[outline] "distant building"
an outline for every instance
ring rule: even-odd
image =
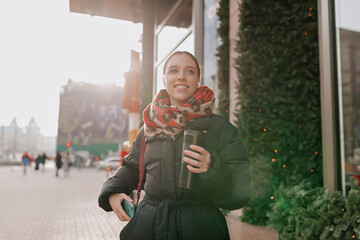
[[[26,151],[35,156],[36,155],[45,152],[50,156],[55,154],[56,146],[56,137],[44,137],[39,128],[33,116],[28,125],[22,128],[18,126],[15,116],[11,122],[8,126],[1,126],[0,133],[0,161],[16,160],[20,160],[20,155]]]
[[[122,107],[123,97],[123,88],[115,85],[103,85],[84,83],[76,83],[69,79],[67,85],[62,87],[60,95],[59,122],[58,126],[57,147],[57,151],[65,151],[69,146],[74,151],[88,151],[90,154],[104,156],[110,153],[119,151],[119,144],[128,139],[128,117],[123,111]]]

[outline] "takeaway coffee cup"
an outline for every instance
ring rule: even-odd
[[[188,163],[184,162],[183,160],[184,156],[191,158],[183,153],[186,150],[195,151],[191,149],[190,150],[190,145],[196,145],[201,146],[204,144],[205,136],[205,132],[201,131],[186,129],[184,132],[183,150],[182,155],[181,166],[179,182],[179,187],[189,189],[191,189],[191,182],[192,172],[190,172],[187,168]]]

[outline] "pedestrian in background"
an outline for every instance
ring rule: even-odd
[[[58,151],[55,158],[56,170],[56,177],[59,177],[59,170],[61,169],[62,165],[62,156],[60,151]]]
[[[64,174],[64,177],[69,177],[70,169],[72,165],[72,160],[71,155],[69,150],[67,150],[64,157],[62,158]]]
[[[39,170],[39,168],[41,160],[41,155],[40,154],[36,157],[35,162],[35,166],[34,170],[37,171]]]
[[[45,170],[45,165],[46,161],[48,158],[45,152],[40,156],[40,162],[43,166],[42,167],[42,172],[46,171]]]
[[[24,169],[23,169],[25,176],[27,172],[27,167],[30,163],[31,159],[30,155],[26,152],[24,152],[24,154],[22,156],[22,161]]]
[[[194,56],[187,52],[175,52],[166,60],[163,70],[163,80],[166,88],[160,91],[143,113],[144,127],[139,130],[130,153],[123,160],[123,166],[118,169],[113,176],[107,179],[103,184],[99,198],[99,206],[108,211],[113,210],[121,221],[130,221],[122,230],[120,234],[120,240],[141,240],[148,239],[189,240],[210,239],[223,240],[230,239],[225,219],[219,208],[231,210],[243,207],[250,198],[250,184],[249,163],[245,147],[235,127],[223,117],[213,114],[215,97],[212,90],[205,86],[200,86],[201,73],[199,64]],[[139,158],[143,134],[147,144],[144,158],[146,174],[144,178],[145,197],[137,208],[135,215],[131,220],[124,210],[121,205],[124,200],[134,202],[128,195],[138,186],[139,176]],[[186,156],[182,160],[183,148],[183,133],[185,129],[206,131],[206,140],[204,146],[190,145],[191,151],[184,151]],[[192,172],[192,182],[191,189],[182,188],[179,183],[182,161],[188,163],[187,169]]]

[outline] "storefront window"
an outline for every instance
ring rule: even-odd
[[[187,51],[193,54],[194,54],[194,36],[195,35],[191,34],[173,51]],[[161,89],[165,88],[162,78],[163,74],[163,66],[165,61],[161,61],[163,62],[157,67],[156,72],[156,80],[157,78],[156,85],[157,94]]]
[[[174,5],[172,10],[168,12],[168,15],[163,17],[164,21],[158,25],[155,32],[156,48],[155,73],[155,82],[156,86],[154,86],[155,94],[165,87],[162,80],[163,70],[163,65],[166,58],[174,51],[180,50],[184,51],[188,51],[194,54],[194,37],[192,24],[193,22],[192,16],[193,2],[192,0],[182,0],[184,1],[179,1]]]
[[[337,0],[335,5],[336,11],[336,23],[338,59],[339,98],[340,120],[340,131],[342,148],[343,182],[343,190],[349,191],[351,179],[360,184],[360,15],[357,13],[360,8],[360,2],[356,0],[341,1]]]
[[[161,60],[177,45],[178,45],[181,40],[184,39],[190,30],[189,29],[192,23],[192,0],[187,0],[181,4],[179,8],[169,20],[162,28],[157,36],[157,60]]]

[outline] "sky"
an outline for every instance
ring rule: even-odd
[[[139,41],[142,31],[142,25],[120,20],[75,13],[70,13],[69,6],[69,0],[0,0],[0,125],[8,126],[15,116],[19,127],[25,127],[33,116],[44,136],[56,136],[58,124],[59,96],[61,86],[66,85],[69,78],[76,82],[101,83],[114,83],[122,86],[124,82],[124,73],[129,70],[131,49],[141,50],[141,45]]]

